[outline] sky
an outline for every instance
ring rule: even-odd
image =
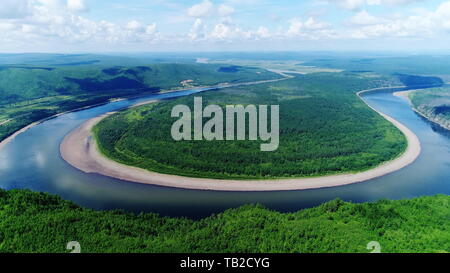
[[[431,51],[450,52],[450,0],[229,0],[45,0],[0,0],[0,52],[59,52],[63,53],[80,52],[140,52],[175,51],[368,51],[387,51],[414,52]]]

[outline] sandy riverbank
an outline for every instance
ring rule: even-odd
[[[409,90],[407,91],[402,91],[394,92],[393,95],[399,97],[400,97],[408,101],[409,102],[410,102],[409,95],[410,91],[411,92],[415,90]]]
[[[362,182],[394,172],[401,169],[415,161],[419,155],[421,150],[420,141],[414,133],[401,123],[371,107],[371,108],[397,127],[406,137],[408,142],[408,146],[405,152],[399,157],[394,160],[385,163],[373,169],[355,174],[347,174],[308,178],[269,180],[223,180],[185,177],[152,172],[118,163],[105,157],[98,151],[97,146],[90,130],[100,121],[113,113],[110,113],[91,119],[65,137],[60,148],[62,158],[75,167],[87,173],[96,173],[132,182],[189,189],[193,189],[227,191],[271,191],[300,190],[329,187],[339,186]],[[381,88],[359,91],[358,96],[363,93],[381,89]]]

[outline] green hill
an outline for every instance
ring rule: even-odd
[[[167,90],[184,88],[194,86],[214,85],[225,82],[243,82],[279,78],[280,76],[262,69],[242,67],[234,73],[222,72],[223,66],[219,65],[197,64],[173,64],[163,63],[134,66],[108,66],[91,63],[84,65],[78,64],[89,61],[80,57],[76,58],[69,54],[68,59],[70,65],[24,65],[16,64],[0,65],[0,141],[28,124],[61,112],[105,102],[112,98],[136,96]],[[6,55],[11,59],[11,55]],[[74,65],[76,60],[78,65]]]
[[[168,218],[149,213],[135,215],[119,211],[94,211],[82,208],[72,203],[51,195],[20,190],[5,191],[0,189],[0,252],[31,252],[35,253],[52,252],[67,253],[66,246],[69,241],[79,241],[82,252],[143,252],[148,253],[221,252],[268,253],[353,252],[370,252],[365,248],[370,241],[380,242],[382,252],[450,252],[450,196],[423,197],[410,200],[389,201],[385,200],[374,203],[353,204],[337,200],[326,203],[321,206],[292,213],[281,213],[269,210],[259,205],[249,205],[234,209],[197,221],[181,218]]]

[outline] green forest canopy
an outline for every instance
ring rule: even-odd
[[[450,87],[446,86],[442,87],[428,89],[424,90],[417,90],[413,91],[408,95],[414,107],[427,117],[432,118],[436,122],[444,124],[448,124],[450,120]]]
[[[95,211],[83,208],[55,196],[42,193],[34,193],[27,190],[0,191],[0,252],[33,253],[67,253],[66,246],[69,241],[79,241],[83,253],[139,252],[146,253],[266,253],[369,252],[366,247],[369,242],[376,241],[380,243],[382,252],[450,252],[450,197],[442,195],[405,200],[392,201],[384,200],[373,203],[354,204],[336,200],[311,208],[292,213],[281,213],[269,210],[259,205],[248,205],[234,209],[197,221],[181,218],[169,218],[150,213],[135,215],[121,211]]]

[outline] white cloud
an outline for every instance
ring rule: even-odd
[[[229,42],[247,40],[251,39],[254,37],[254,33],[251,31],[247,30],[243,30],[241,27],[224,23],[219,23],[214,26],[212,31],[211,32],[207,34],[206,38],[211,41],[225,41]]]
[[[30,0],[26,1],[22,0],[20,7],[27,7],[26,13],[21,13],[13,18],[6,18],[0,17],[0,28],[3,32],[0,39],[4,46],[11,47],[15,44],[29,45],[31,40],[34,44],[46,44],[47,46],[78,43],[110,43],[149,42],[159,38],[156,29],[156,24],[145,25],[133,20],[123,26],[105,21],[94,21],[78,15],[75,12],[86,10],[86,7],[83,1],[47,0]]]
[[[235,11],[236,10],[232,7],[224,4],[221,4],[217,9],[218,15],[224,17],[232,15]]]
[[[270,38],[271,36],[269,29],[263,26],[260,26],[257,31],[256,33],[258,37],[263,38]]]
[[[70,11],[75,12],[80,12],[87,11],[88,9],[86,4],[84,0],[67,0],[67,7]]]
[[[195,17],[201,17],[210,16],[214,10],[214,5],[208,0],[204,0],[204,1],[189,8],[187,12],[188,16]]]
[[[403,17],[387,18],[378,18],[378,23],[374,20],[371,24],[367,24],[350,32],[349,37],[362,39],[373,38],[407,37],[414,39],[425,39],[442,36],[448,34],[450,30],[450,1],[442,3],[435,11],[423,11],[418,14]]]
[[[188,16],[197,18],[206,17],[210,16],[215,15],[222,17],[226,17],[231,15],[235,13],[235,9],[232,6],[224,4],[221,4],[217,6],[212,3],[211,1],[207,0],[203,0],[203,2],[194,5],[189,8],[188,7],[187,14]]]
[[[450,32],[450,0],[443,3],[433,10],[423,8],[409,11],[409,16],[404,13],[373,16],[365,7],[369,5],[400,5],[408,3],[412,0],[322,0],[340,5],[344,8],[356,11],[348,18],[344,18],[342,25],[335,26],[323,21],[316,14],[309,17],[287,20],[283,18],[275,22],[268,17],[266,22],[254,24],[249,19],[247,27],[241,24],[241,17],[232,15],[236,14],[235,6],[240,11],[242,7],[237,0],[222,2],[225,4],[215,4],[211,0],[206,0],[190,7],[183,15],[186,20],[182,23],[193,21],[190,30],[164,27],[169,31],[163,34],[158,31],[158,24],[139,21],[129,17],[125,23],[114,23],[110,21],[88,19],[79,12],[87,9],[85,1],[75,0],[2,0],[2,7],[0,14],[1,48],[13,48],[20,43],[26,49],[33,43],[33,49],[39,50],[38,44],[50,47],[68,48],[65,45],[71,45],[75,48],[91,45],[100,49],[105,45],[115,48],[119,46],[156,44],[164,48],[167,44],[175,48],[183,46],[188,42],[191,46],[226,45],[233,43],[238,46],[248,44],[256,41],[256,45],[265,46],[270,43],[257,43],[261,40],[287,45],[294,45],[299,41],[319,41],[339,40],[346,44],[349,39],[376,39],[380,41],[393,37],[407,38],[412,41],[414,40],[449,36]],[[180,9],[186,10],[186,5]]]
[[[158,24],[154,23],[150,25],[148,25],[145,29],[145,33],[149,35],[154,35],[157,31],[157,25]]]
[[[188,34],[188,36],[191,41],[198,40],[203,40],[205,37],[206,26],[204,24],[202,19],[198,18],[197,18],[194,23]]]
[[[336,33],[329,24],[324,22],[320,22],[310,16],[306,21],[302,21],[297,18],[290,20],[290,24],[288,29],[285,35],[290,38],[301,38],[311,40],[315,40],[329,38],[334,38]]]
[[[383,22],[383,19],[379,18],[376,17],[368,13],[366,10],[362,10],[350,18],[349,22],[352,24],[357,25],[371,25]]]
[[[304,26],[305,28],[309,30],[315,30],[324,29],[330,27],[329,23],[321,22],[316,21],[313,17],[310,17],[305,21]]]
[[[443,3],[437,8],[436,12],[435,12],[437,16],[443,19],[448,18],[446,19],[450,20],[450,1]]]
[[[215,26],[211,34],[209,35],[213,38],[217,39],[222,40],[226,39],[231,38],[231,31],[230,27],[222,23],[220,23]]]
[[[142,30],[142,24],[135,20],[131,20],[133,21],[128,22],[126,26],[126,28],[130,30],[137,31]]]
[[[303,22],[297,19],[292,19],[294,20],[291,20],[289,28],[287,32],[287,35],[290,36],[295,36],[300,34],[302,30],[303,26]]]

